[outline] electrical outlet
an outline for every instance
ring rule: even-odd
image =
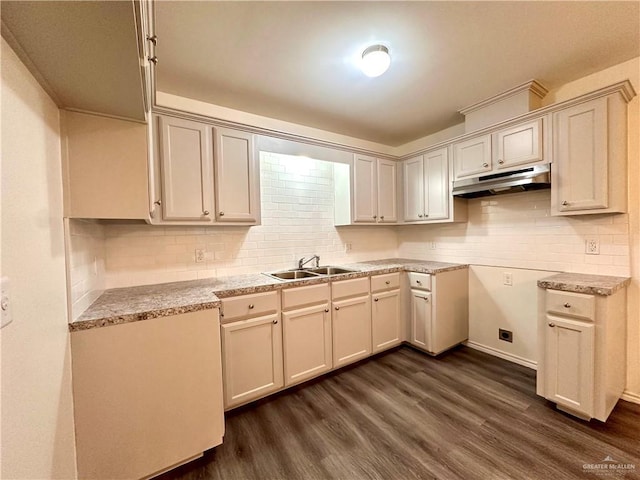
[[[195,262],[197,263],[201,263],[205,262],[205,249],[195,249]]]
[[[585,252],[586,254],[595,255],[599,255],[600,251],[599,246],[599,240],[596,238],[587,238],[585,244]]]
[[[432,242],[434,241],[430,242],[430,249],[435,250],[437,246],[436,242]]]
[[[504,272],[503,275],[503,284],[505,285],[512,286],[513,284],[513,280],[512,273],[506,272]]]
[[[351,251],[352,249],[352,243],[348,242],[344,244],[344,252],[347,253]]]

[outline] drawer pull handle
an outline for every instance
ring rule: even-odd
[[[255,308],[254,307],[254,305],[253,304],[249,304],[248,308],[251,309]]]
[[[338,307],[337,305],[335,308],[336,311],[340,309],[339,305]]]
[[[548,326],[551,327],[555,327],[555,324],[553,323],[549,323]]]
[[[374,301],[377,302],[378,302],[379,299],[378,298],[374,298]]]
[[[418,284],[419,284],[423,283],[419,280],[416,280],[417,285]]]
[[[274,319],[273,322],[273,324],[278,324],[278,319]]]
[[[324,313],[328,313],[329,311],[329,310],[327,307],[324,311],[326,312]]]
[[[564,307],[567,308],[571,308],[571,304],[567,302],[567,303],[564,304]]]
[[[569,202],[565,200],[565,201],[562,202],[563,207],[564,206],[566,206],[570,203]]]
[[[392,282],[389,281],[385,281],[385,284],[388,285]]]

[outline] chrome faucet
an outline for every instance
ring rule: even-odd
[[[298,261],[298,269],[303,269],[304,265],[315,259],[316,261],[316,268],[319,267],[320,259],[319,255],[316,254],[311,257],[305,260],[305,257],[300,258]]]

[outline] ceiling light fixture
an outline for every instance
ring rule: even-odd
[[[377,77],[381,75],[389,68],[391,60],[388,48],[383,45],[378,44],[367,47],[363,52],[362,57],[361,68],[364,74],[370,77]]]

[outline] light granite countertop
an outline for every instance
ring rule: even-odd
[[[354,271],[349,273],[292,280],[279,280],[260,273],[151,285],[106,290],[81,316],[69,324],[69,328],[72,332],[178,314],[216,308],[222,303],[219,299],[238,295],[249,294],[361,277],[378,274],[406,271],[435,274],[453,270],[468,268],[468,264],[457,264],[399,258],[354,263],[340,266]]]
[[[574,273],[561,273],[538,280],[537,285],[543,288],[580,293],[602,295],[611,295],[629,284],[631,279],[628,277],[622,277],[586,274]]]

